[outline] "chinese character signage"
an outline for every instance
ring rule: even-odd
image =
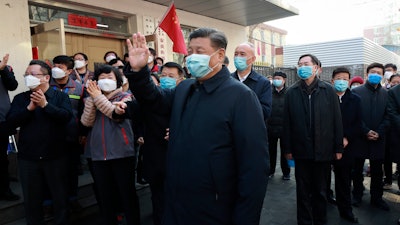
[[[96,29],[97,27],[97,22],[96,18],[83,16],[75,14],[68,14],[68,23],[69,25],[83,27]]]

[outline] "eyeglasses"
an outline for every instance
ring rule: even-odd
[[[125,68],[124,67],[123,65],[119,66],[114,66],[114,68],[121,69]]]
[[[25,77],[31,75],[37,77],[35,76],[43,75],[43,76],[48,74],[24,74],[23,77]]]

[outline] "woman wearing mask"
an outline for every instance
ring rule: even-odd
[[[122,75],[118,69],[108,65],[105,65],[96,70],[93,80],[88,80],[87,91],[90,96],[86,99],[84,111],[81,121],[84,125],[92,128],[88,135],[85,150],[85,154],[92,158],[93,166],[94,180],[97,184],[99,194],[103,220],[106,225],[116,224],[115,205],[115,199],[120,199],[127,223],[128,225],[140,224],[140,214],[138,198],[135,187],[135,153],[133,145],[134,140],[131,122],[134,107],[131,94],[122,91]],[[113,187],[117,186],[117,192]]]
[[[85,84],[86,84],[87,80],[91,80],[93,77],[93,72],[88,69],[88,59],[87,55],[81,52],[77,52],[79,53],[74,54],[73,58],[74,62],[74,70],[71,75],[70,75],[72,79],[80,81],[80,83]]]

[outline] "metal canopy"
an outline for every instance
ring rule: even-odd
[[[298,9],[294,7],[284,3],[280,0],[174,0],[174,4],[177,9],[197,14],[232,23],[245,26],[248,26],[291,16],[298,15]],[[166,6],[170,6],[171,0],[146,0],[146,1]]]

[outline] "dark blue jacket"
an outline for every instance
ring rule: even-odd
[[[352,164],[354,159],[357,155],[357,148],[355,148],[355,141],[362,136],[362,122],[361,101],[360,96],[347,89],[345,93],[340,100],[340,105],[342,118],[343,132],[343,136],[347,138],[348,142],[347,146],[344,150],[342,158],[338,163],[342,162],[348,164]]]
[[[256,93],[257,96],[262,108],[264,119],[265,120],[266,120],[270,117],[271,113],[272,103],[272,95],[271,84],[269,80],[265,77],[252,70],[248,77],[243,81],[243,83]],[[236,70],[235,72],[231,74],[231,76],[238,80],[239,80],[239,78]]]
[[[335,153],[343,153],[343,132],[342,121],[338,97],[331,85],[323,81],[317,80],[316,87],[310,96],[302,87],[303,80],[299,80],[288,89],[285,96],[284,117],[284,135],[282,136],[283,150],[286,154],[291,153],[295,159],[308,159],[318,161],[330,161],[334,159]]]
[[[0,137],[6,137],[12,133],[13,133],[10,128],[8,124],[7,122],[6,124],[6,116],[10,108],[10,100],[8,91],[13,91],[17,88],[18,84],[17,80],[15,78],[14,73],[12,67],[8,66],[5,66],[3,70],[0,70]]]
[[[362,128],[362,137],[358,139],[356,144],[357,148],[358,156],[362,158],[368,158],[372,160],[383,160],[385,151],[385,135],[387,128],[389,124],[389,120],[387,112],[387,108],[388,96],[387,91],[379,84],[377,88],[374,88],[368,81],[363,85],[353,89],[353,91],[361,97],[362,119],[363,123]],[[371,141],[367,139],[367,133],[371,130],[376,131],[379,135],[379,139],[376,141]]]
[[[400,142],[399,138],[400,134],[400,85],[398,85],[388,90],[388,95],[388,108],[387,108],[390,121],[390,130],[389,134],[391,155],[393,162],[400,163]]]
[[[140,103],[152,104],[154,109],[165,110],[164,106],[171,111],[170,134],[169,148],[167,154],[166,181],[166,202],[164,218],[164,225],[178,225],[231,224],[258,225],[266,189],[269,170],[269,158],[267,146],[267,135],[260,104],[254,92],[231,77],[229,72],[224,66],[216,75],[200,84],[195,79],[189,79],[181,82],[177,88],[169,91],[159,89],[150,81],[149,70],[145,68],[138,72],[125,71],[134,95]]]
[[[30,102],[31,91],[27,91],[16,95],[12,102],[10,110],[7,116],[7,119],[14,128],[20,127],[18,146],[18,157],[27,160],[38,160],[57,159],[66,155],[67,151],[66,146],[66,125],[72,116],[71,104],[67,94],[49,88],[45,93],[48,104],[45,108],[38,107],[33,111],[29,111],[27,108]]]

